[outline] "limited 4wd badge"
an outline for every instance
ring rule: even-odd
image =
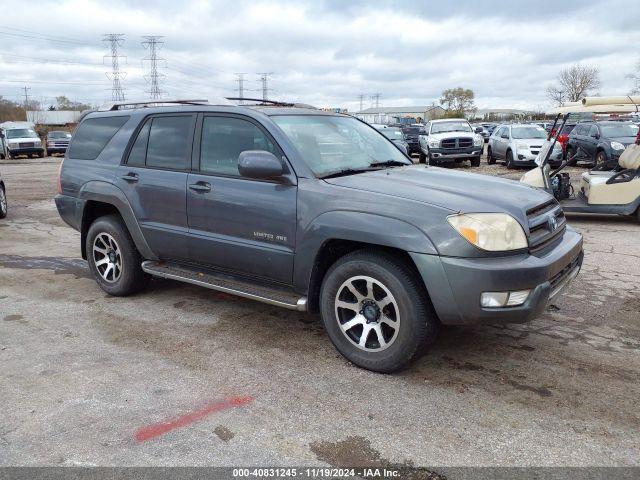
[[[256,238],[274,242],[285,242],[287,241],[287,237],[282,235],[275,235],[271,233],[254,231],[253,234],[254,238]]]

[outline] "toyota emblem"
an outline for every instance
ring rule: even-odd
[[[549,218],[548,223],[549,229],[550,231],[554,231],[557,227],[557,220],[555,216]]]

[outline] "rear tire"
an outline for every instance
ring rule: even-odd
[[[8,212],[8,208],[6,196],[6,192],[2,186],[0,186],[0,219],[2,219],[6,217]]]
[[[513,154],[511,150],[507,150],[506,155],[506,165],[508,169],[513,169],[514,167],[513,158]]]
[[[496,159],[493,156],[491,147],[488,147],[487,150],[487,163],[490,165],[492,165],[496,163]]]
[[[90,270],[99,286],[110,295],[119,296],[126,296],[137,292],[145,288],[151,277],[142,270],[141,265],[143,259],[140,255],[121,217],[117,215],[109,215],[98,218],[90,227],[86,237],[86,251]]]
[[[409,267],[404,260],[394,255],[373,250],[360,250],[340,258],[328,271],[323,281],[320,294],[320,312],[325,329],[334,346],[347,360],[360,367],[377,372],[388,373],[400,370],[425,351],[425,347],[436,339],[439,323],[418,277]]]

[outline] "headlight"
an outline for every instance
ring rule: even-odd
[[[474,146],[481,146],[484,142],[483,137],[481,136],[476,136],[474,139]]]
[[[39,140],[35,140],[34,143],[36,145],[41,145],[41,140],[37,139]]]
[[[612,141],[611,144],[612,149],[617,150],[624,150],[625,148],[625,147],[622,143],[614,141]]]
[[[428,142],[428,146],[432,148],[436,148],[439,147],[440,143],[441,142],[437,139],[429,139]]]
[[[522,143],[518,143],[516,146],[518,150],[528,150],[530,145]]]
[[[489,251],[506,251],[527,248],[528,244],[524,230],[521,226],[514,218],[507,214],[499,213],[474,213],[470,214],[460,214],[449,216],[447,219],[450,224],[459,234],[476,247]]]

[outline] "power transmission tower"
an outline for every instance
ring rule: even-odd
[[[234,74],[237,76],[236,82],[238,83],[238,92],[239,104],[243,104],[244,92],[244,84],[245,80],[244,75],[247,73],[238,73]]]
[[[371,98],[374,103],[375,103],[375,107],[378,108],[380,104],[380,98],[382,95],[380,92],[373,94]]]
[[[268,90],[269,92],[268,83],[268,77],[274,74],[270,72],[266,72],[268,73],[260,73],[261,77],[260,76],[260,80],[262,84],[262,99],[267,101],[268,97]]]
[[[158,63],[165,61],[163,58],[158,57],[158,51],[164,43],[161,39],[163,36],[152,36],[151,35],[141,37],[144,39],[141,43],[143,47],[149,49],[149,55],[142,60],[143,67],[146,61],[149,65],[149,74],[144,76],[145,80],[149,83],[150,87],[148,91],[151,99],[160,99],[165,92],[160,89],[159,83],[159,79],[164,77],[165,75],[158,72]]]
[[[106,58],[111,58],[111,72],[106,73],[107,77],[112,81],[112,101],[124,101],[125,99],[124,91],[121,84],[121,79],[126,76],[126,72],[121,72],[119,68],[119,60],[126,57],[118,53],[118,47],[122,46],[124,42],[124,34],[103,34],[103,40],[107,45],[110,51],[110,54],[103,56],[103,63]]]
[[[359,98],[360,106],[360,112],[364,111],[363,110],[363,106],[365,94],[361,94],[357,97]]]
[[[23,87],[24,93],[24,106],[27,107],[29,103],[29,93],[28,93],[31,88],[29,87],[25,86]]]

